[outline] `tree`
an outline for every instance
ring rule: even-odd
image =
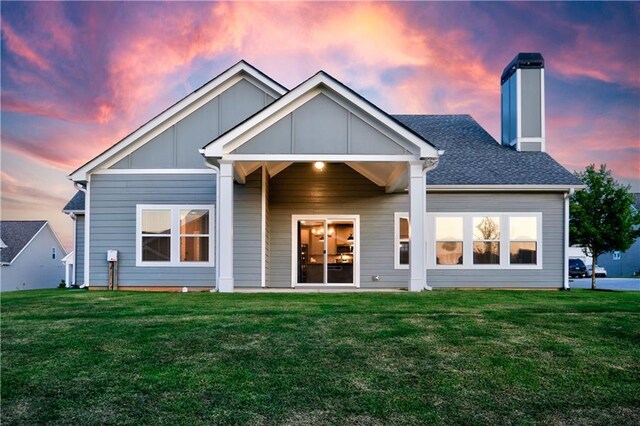
[[[640,235],[640,213],[634,209],[634,198],[629,192],[629,186],[624,186],[618,183],[612,176],[610,171],[602,164],[597,172],[593,164],[586,167],[584,172],[574,173],[586,186],[584,190],[576,192],[570,199],[570,243],[580,245],[590,252],[593,259],[592,277],[592,289],[596,288],[595,266],[600,255],[614,251],[626,251]]]

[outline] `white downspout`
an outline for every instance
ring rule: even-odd
[[[219,238],[219,201],[220,173],[219,167],[211,164],[205,159],[205,165],[209,168],[215,171],[216,179],[216,193],[215,216],[215,273],[216,287],[210,290],[210,292],[216,292],[219,281],[219,255],[220,251]]]
[[[426,236],[427,227],[426,214],[427,216],[426,205],[427,194],[426,187],[426,173],[434,169],[438,166],[439,161],[439,157],[432,163],[426,166],[423,170],[423,177],[425,197],[425,201],[423,217],[424,229],[423,227],[424,233],[426,238],[422,241],[425,245],[425,289],[429,291],[433,291],[433,288],[427,284],[428,276],[426,271],[426,267],[428,263],[426,259],[427,254],[426,251],[426,243],[428,236]],[[438,151],[438,155],[444,155],[444,150]]]
[[[571,188],[568,192],[564,194],[564,271],[563,290],[570,290],[569,281],[569,257],[568,253],[569,245],[569,200],[571,196],[575,193],[575,189]]]

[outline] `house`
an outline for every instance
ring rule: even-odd
[[[118,250],[118,284],[120,289],[150,290],[211,290],[229,292],[243,288],[398,288],[416,291],[437,287],[562,288],[567,286],[568,196],[582,184],[545,152],[544,61],[540,54],[519,54],[502,73],[502,143],[498,143],[469,115],[389,115],[322,70],[290,91],[243,60],[237,63],[69,175],[79,191],[65,210],[75,218],[76,283],[105,289],[109,281],[108,250]]]
[[[597,261],[599,266],[601,266],[605,268],[609,277],[626,277],[638,275],[640,274],[640,238],[638,238],[630,248],[624,252],[615,251],[611,253],[607,253],[599,256]],[[635,197],[635,209],[640,211],[640,193],[631,194]]]
[[[60,260],[66,256],[66,252],[48,222],[43,220],[36,221],[4,220],[0,222],[0,254],[1,258],[0,269],[0,290],[5,291],[56,288],[64,277],[64,268]]]

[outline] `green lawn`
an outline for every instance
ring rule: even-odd
[[[466,291],[437,291],[426,293],[260,294],[179,294],[53,290],[2,294],[1,305],[1,366],[2,424],[93,424],[98,423],[163,424],[421,424],[429,423],[502,424],[640,424],[640,294],[574,290],[570,292]]]

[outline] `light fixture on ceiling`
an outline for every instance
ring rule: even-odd
[[[318,171],[323,171],[325,167],[325,163],[321,161],[317,161],[313,163],[313,167]]]

